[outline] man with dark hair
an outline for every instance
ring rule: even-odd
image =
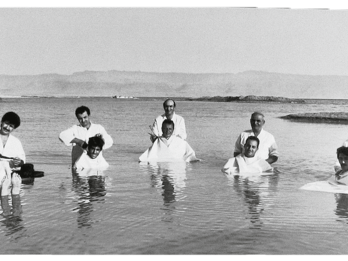
[[[269,163],[265,160],[259,157],[255,156],[258,150],[260,142],[258,138],[254,136],[249,136],[246,140],[244,147],[243,153],[236,156],[228,160],[228,161],[223,167],[222,171],[227,174],[246,173],[259,173],[268,171],[273,170]]]
[[[107,133],[104,127],[98,124],[95,124],[90,121],[90,112],[89,108],[85,106],[81,106],[76,109],[75,114],[79,122],[79,125],[75,125],[68,129],[61,132],[59,136],[59,140],[68,146],[73,146],[72,153],[72,166],[76,161],[88,147],[88,142],[89,138],[99,134],[102,136],[105,142],[104,149],[110,148],[113,143],[111,136]]]
[[[175,109],[176,105],[175,101],[171,99],[168,99],[164,101],[163,106],[165,112],[164,114],[157,117],[154,122],[152,126],[153,133],[150,138],[152,142],[154,142],[156,138],[162,135],[162,129],[161,129],[163,121],[166,119],[172,120],[175,124],[175,128],[173,132],[173,135],[183,139],[186,140],[187,136],[186,131],[185,122],[183,117],[175,113]]]
[[[1,197],[1,203],[3,211],[3,215],[10,215],[10,208],[8,203],[10,193],[12,196],[12,202],[13,210],[15,215],[19,215],[21,212],[20,189],[21,183],[21,178],[18,174],[12,171],[19,170],[21,166],[25,163],[26,157],[20,140],[12,135],[13,131],[20,126],[20,117],[16,113],[12,112],[8,112],[3,115],[1,120],[0,131],[0,175]]]
[[[147,150],[139,157],[139,161],[144,162],[153,162],[151,161],[160,162],[187,161],[187,162],[200,160],[196,158],[195,153],[188,143],[184,140],[178,137],[173,135],[175,125],[173,121],[166,118],[162,123],[162,136],[156,138],[153,143],[151,147]]]
[[[96,135],[96,136],[89,138],[88,145],[86,153],[83,153],[80,158],[76,161],[74,165],[74,169],[78,171],[81,171],[85,169],[106,169],[109,165],[101,154],[101,152],[105,143],[101,135]]]
[[[342,146],[337,149],[337,158],[339,162],[340,166],[340,169],[336,172],[334,176],[329,179],[329,182],[338,184],[343,185],[348,185],[348,147]]]
[[[235,141],[234,157],[242,153],[243,153],[244,145],[246,141],[249,136],[255,136],[260,140],[258,152],[257,152],[260,157],[264,159],[270,164],[271,164],[277,161],[279,155],[277,145],[273,136],[273,135],[263,129],[263,125],[265,124],[264,115],[260,112],[254,112],[251,116],[250,122],[252,130],[247,130],[241,133],[238,137],[236,143]]]

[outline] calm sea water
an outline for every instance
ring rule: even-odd
[[[45,178],[36,179],[33,186],[22,186],[23,213],[20,219],[0,217],[0,254],[348,254],[348,197],[343,195],[299,190],[306,183],[326,179],[332,175],[336,149],[348,138],[348,126],[341,124],[308,123],[287,121],[278,118],[289,113],[347,111],[348,105],[345,101],[298,104],[226,103],[177,101],[177,113],[185,118],[189,142],[202,162],[187,164],[142,165],[136,160],[150,145],[148,127],[162,111],[162,100],[118,100],[110,98],[27,98],[23,99],[3,99],[0,103],[2,113],[13,110],[21,116],[22,124],[13,134],[22,140],[28,162],[34,163],[35,169],[45,171]],[[86,179],[72,178],[70,162],[70,149],[59,142],[58,135],[61,131],[77,123],[73,110],[80,105],[90,106],[92,121],[103,125],[114,139],[113,147],[104,151],[104,156],[111,166],[102,177]],[[237,179],[225,177],[220,170],[233,153],[234,142],[241,131],[250,128],[249,123],[250,114],[257,109],[266,115],[265,129],[275,136],[281,155],[275,166],[281,171],[278,175]]]

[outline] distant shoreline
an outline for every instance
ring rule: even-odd
[[[268,96],[261,96],[249,95],[247,96],[219,96],[207,97],[195,98],[191,98],[188,100],[197,101],[202,101],[221,102],[266,102],[287,103],[305,103],[305,99],[295,99],[282,97]]]
[[[321,123],[319,122],[326,123],[340,123],[344,124],[348,123],[348,113],[344,112],[320,112],[316,113],[305,113],[291,114],[284,116],[282,116],[279,118],[294,121],[306,122]]]
[[[169,97],[161,96],[129,96],[133,98],[114,98],[114,96],[56,96],[42,95],[44,96],[36,95],[24,95],[22,96],[0,96],[0,100],[3,99],[9,99],[32,98],[62,98],[75,99],[84,98],[88,99],[95,98],[108,98],[113,99],[119,101],[125,100],[126,101],[135,100],[133,101],[152,100],[164,100],[168,98],[173,99],[177,101],[194,101],[217,102],[242,102],[246,103],[250,102],[273,103],[315,103],[323,101],[347,101],[348,99],[333,99],[301,98],[299,99],[295,98],[291,98],[268,96],[224,96],[190,97],[183,97],[181,96],[177,97],[173,96]]]

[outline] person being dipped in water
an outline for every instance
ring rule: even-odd
[[[227,174],[248,173],[259,173],[268,171],[272,171],[271,165],[264,159],[256,155],[257,150],[258,152],[260,141],[257,137],[253,136],[249,136],[246,140],[244,145],[243,152],[235,157],[229,159],[222,169],[222,173],[223,172]]]
[[[91,112],[89,108],[85,106],[79,106],[75,111],[75,115],[79,123],[78,125],[75,125],[70,128],[63,131],[59,134],[59,140],[67,146],[72,146],[72,152],[71,156],[72,162],[72,167],[77,159],[84,153],[87,148],[87,143],[89,138],[94,136],[98,134],[102,135],[105,142],[104,150],[109,148],[113,145],[113,141],[112,137],[108,134],[103,126],[99,124],[92,123],[90,119]]]
[[[24,164],[26,159],[24,150],[20,140],[12,135],[12,132],[20,126],[20,117],[16,113],[12,112],[6,112],[1,119],[0,130],[0,174],[1,196],[1,203],[3,211],[3,215],[10,215],[9,198],[10,193],[12,197],[12,203],[14,215],[20,214],[21,210],[20,194],[21,179],[20,175],[14,172],[21,169],[19,168]]]
[[[88,139],[87,151],[81,155],[81,157],[75,162],[74,166],[74,170],[79,171],[90,169],[97,169],[102,170],[106,169],[109,165],[106,161],[102,154],[103,147],[105,143],[101,135],[97,135]]]
[[[337,149],[337,158],[339,162],[341,169],[336,172],[329,180],[330,183],[338,184],[343,185],[348,185],[348,147],[342,146]]]

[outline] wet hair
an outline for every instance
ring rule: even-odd
[[[78,114],[84,114],[82,113],[87,112],[88,116],[90,115],[90,109],[88,107],[84,106],[81,106],[79,107],[75,110],[75,114],[77,118]]]
[[[172,120],[166,119],[165,119],[162,124],[162,129],[163,127],[163,126],[167,124],[171,124],[173,126],[173,130],[175,126],[174,127],[174,122]]]
[[[10,111],[10,112],[5,113],[2,118],[1,122],[8,122],[10,124],[14,125],[14,127],[15,129],[19,127],[20,125],[20,117],[14,112]]]
[[[163,108],[164,108],[167,101],[173,101],[174,105],[175,108],[176,106],[176,104],[174,100],[172,99],[166,99],[163,103]]]
[[[258,138],[254,136],[249,136],[246,140],[245,144],[250,140],[256,141],[257,143],[257,147],[258,149],[259,145],[260,142]]]
[[[337,150],[337,158],[338,158],[340,153],[344,154],[344,155],[348,156],[348,147],[341,146],[343,147],[339,147]]]
[[[105,143],[104,140],[101,135],[97,135],[95,136],[94,136],[90,138],[89,139],[88,144],[88,148],[95,147],[100,147],[101,151],[102,150]]]

